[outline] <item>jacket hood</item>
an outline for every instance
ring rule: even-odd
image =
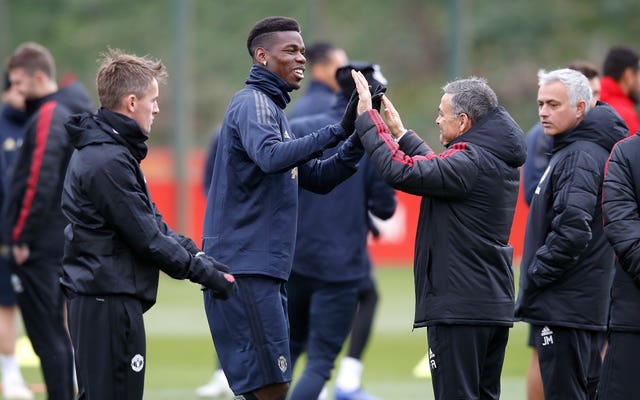
[[[26,110],[29,115],[31,115],[35,112],[46,102],[54,100],[67,107],[71,112],[73,114],[92,111],[93,107],[93,103],[85,87],[80,82],[76,81],[61,88],[57,91],[41,98],[26,101]]]
[[[110,129],[107,125],[96,119],[93,114],[86,112],[85,113],[73,115],[69,119],[65,124],[65,127],[69,135],[70,141],[75,148],[79,149],[91,144],[110,143],[108,142],[117,143],[105,130]]]
[[[526,144],[523,130],[518,125],[504,108],[500,106],[491,111],[468,131],[451,142],[448,147],[455,143],[462,142],[468,142],[480,146],[502,160],[510,166],[517,167],[523,165],[526,158]]]
[[[624,138],[628,135],[628,129],[625,123],[612,107],[607,104],[599,101],[596,106],[587,112],[583,120],[573,129],[565,133],[553,137],[553,152],[556,152],[579,140],[585,140],[596,143],[605,149],[610,152],[616,142]]]

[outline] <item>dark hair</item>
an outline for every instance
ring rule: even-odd
[[[588,81],[599,76],[599,71],[597,67],[592,63],[588,61],[582,60],[575,60],[567,65],[567,68],[580,72],[587,77]]]
[[[305,52],[305,56],[308,64],[312,65],[316,63],[324,63],[329,61],[331,52],[338,49],[331,44],[327,42],[317,42],[306,48]]]
[[[247,41],[247,49],[252,59],[253,59],[256,48],[263,47],[268,40],[272,33],[276,32],[293,31],[300,33],[301,29],[299,23],[293,18],[278,16],[273,16],[262,19],[255,24],[249,33]]]
[[[636,72],[639,68],[639,62],[640,58],[638,53],[630,47],[622,46],[616,46],[611,48],[610,48],[605,58],[603,66],[603,75],[612,77],[616,81],[620,79],[627,68],[631,68]]]
[[[32,42],[27,42],[20,45],[14,52],[7,64],[7,70],[22,68],[28,75],[32,76],[38,71],[43,72],[50,80],[55,80],[56,69],[54,59],[48,49],[38,43]]]

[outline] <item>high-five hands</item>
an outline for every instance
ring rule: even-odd
[[[357,109],[357,114],[361,115],[368,111],[368,110],[372,109],[372,97],[369,88],[368,82],[364,76],[360,71],[352,70],[352,76],[354,80],[359,97]]]
[[[379,89],[372,95],[370,92],[368,82],[362,73],[358,71],[352,70],[352,76],[356,85],[356,89],[359,96],[359,100],[356,114],[361,115],[369,110],[373,108],[373,103],[381,99],[385,109],[384,113],[387,125],[392,135],[397,138],[403,135],[406,131],[399,114],[388,97],[384,95],[384,90]]]
[[[390,100],[386,96],[382,96],[382,102],[384,105],[385,111],[384,109],[385,119],[388,127],[392,135],[396,138],[398,138],[406,132],[399,114]]]

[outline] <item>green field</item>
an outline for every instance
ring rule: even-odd
[[[213,349],[202,304],[202,295],[197,285],[162,277],[157,304],[145,315],[148,345],[145,399],[150,400],[173,399],[196,399],[194,389],[209,379],[213,369]],[[433,399],[431,384],[428,380],[415,378],[411,370],[426,352],[426,329],[412,330],[413,308],[414,304],[412,272],[410,268],[377,268],[376,273],[381,297],[373,335],[365,356],[363,383],[367,391],[383,400],[405,399],[410,398]],[[511,331],[503,373],[503,391],[502,398],[512,400],[525,399],[525,373],[529,360],[529,351],[525,345],[527,330],[524,324],[517,324]],[[35,368],[23,368],[24,375],[30,384],[42,383],[40,371]],[[45,399],[44,394],[38,394],[36,399]]]

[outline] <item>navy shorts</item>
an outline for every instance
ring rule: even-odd
[[[8,260],[4,257],[0,255],[0,306],[15,306],[17,301],[16,297],[11,281],[11,271]]]
[[[221,300],[214,298],[210,290],[204,290],[204,303],[209,325],[219,360],[234,394],[246,394],[271,384],[290,382],[292,374],[289,341],[289,324],[287,310],[287,298],[284,281],[272,277],[256,275],[234,275],[239,289],[229,300]]]

